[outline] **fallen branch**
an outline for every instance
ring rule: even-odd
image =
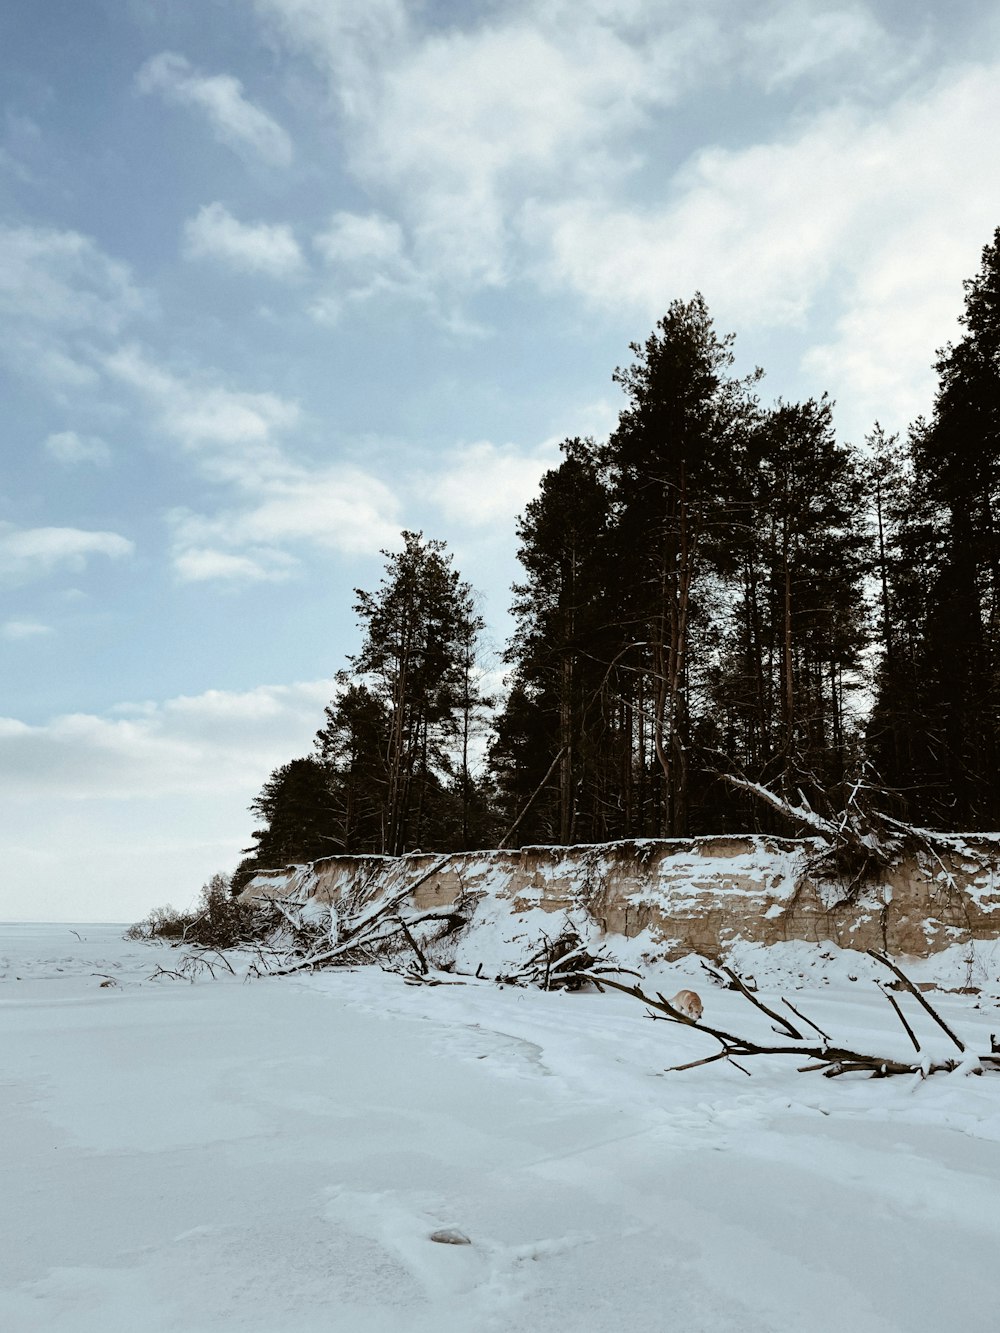
[[[886,955],[869,949],[869,955],[884,966],[894,973],[899,980],[914,996],[933,1020],[946,1034],[960,1051],[964,1053],[966,1048],[964,1044],[955,1034],[945,1021],[933,1008],[920,991]]]
[[[681,1072],[722,1061],[733,1064],[745,1074],[751,1072],[737,1061],[761,1056],[803,1056],[809,1062],[796,1067],[799,1072],[820,1072],[829,1079],[850,1073],[865,1073],[874,1079],[903,1074],[917,1075],[922,1078],[938,1072],[952,1072],[960,1068],[969,1073],[981,1073],[986,1069],[1000,1072],[1000,1044],[991,1038],[991,1052],[960,1061],[954,1058],[932,1059],[923,1055],[919,1061],[908,1061],[838,1045],[820,1028],[786,1000],[785,1004],[822,1039],[820,1044],[812,1044],[750,991],[731,969],[724,967],[723,971],[730,977],[741,995],[770,1018],[776,1018],[794,1039],[790,1043],[771,1044],[729,1032],[684,1014],[658,992],[651,996],[638,985],[629,985],[592,973],[580,974],[599,990],[609,987],[637,999],[646,1006],[648,1017],[682,1024],[704,1034],[719,1043],[720,1049],[712,1054],[670,1068],[667,1072]],[[964,1055],[965,1046],[898,966],[884,955],[871,951],[871,956],[889,969],[914,996]],[[892,1005],[919,1056],[922,1052],[918,1040],[895,998],[880,986]]]
[[[585,973],[589,977],[611,973],[638,976],[639,974],[617,965],[605,953],[602,947],[591,953],[591,947],[584,943],[574,926],[568,920],[559,935],[553,938],[541,933],[542,946],[514,972],[496,977],[497,983],[523,986],[534,985],[545,991],[564,989],[575,990],[584,984]]]
[[[447,863],[451,856],[447,855],[440,858],[418,877],[390,896],[381,896],[348,925],[341,923],[340,940],[333,948],[311,953],[270,972],[272,976],[288,975],[301,970],[330,965],[343,957],[363,948],[386,941],[394,935],[408,930],[399,913],[400,906],[425,882],[439,872]],[[378,931],[385,921],[394,919],[397,923],[390,931]],[[408,925],[418,924],[422,917],[411,918]],[[440,915],[435,912],[428,916]]]
[[[802,1040],[802,1034],[788,1021],[767,1006],[752,992],[748,989],[740,977],[728,966],[720,965],[722,971],[729,976],[735,988],[756,1007],[777,1023],[786,1034],[796,1040]]]
[[[879,988],[884,996],[889,1001],[906,1032],[914,1048],[918,1053],[921,1049],[920,1044],[913,1030],[905,1017],[899,1004],[890,991],[880,984]]]

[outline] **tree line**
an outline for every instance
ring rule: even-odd
[[[1000,828],[1000,776],[997,771],[1000,626],[1000,227],[966,289],[961,338],[937,352],[934,408],[901,438],[876,426],[860,446],[836,441],[829,398],[762,404],[760,374],[734,376],[733,337],[718,335],[702,296],[675,302],[614,378],[626,400],[610,439],[569,438],[516,525],[522,578],[513,588],[514,633],[504,650],[505,696],[498,701],[484,687],[483,620],[444,543],[405,531],[377,589],[355,593],[363,646],[341,674],[311,754],[276,769],[251,808],[262,824],[234,880],[237,890],[255,868],[343,853],[465,849],[502,843],[572,843],[776,828],[780,814],[752,798],[752,783],[827,811],[842,807],[861,781],[889,814],[936,829]]]

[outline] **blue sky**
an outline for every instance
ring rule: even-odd
[[[764,394],[792,398],[831,392],[841,438],[861,440],[876,418],[895,430],[932,405],[934,349],[956,334],[962,287],[1000,220],[1000,13],[982,0],[949,4],[697,0],[540,0],[473,5],[333,0],[8,0],[0,9],[0,444],[1,918],[130,919],[166,900],[185,905],[214,870],[233,867],[253,825],[245,807],[275,765],[308,750],[335,672],[357,644],[351,589],[377,582],[383,549],[407,526],[447,540],[501,641],[514,565],[514,522],[564,435],[607,433],[621,404],[610,376],[674,298],[704,292],[720,330],[736,332],[740,368],[765,367]]]

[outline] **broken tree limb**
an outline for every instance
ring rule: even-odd
[[[933,1020],[946,1034],[959,1050],[964,1053],[966,1049],[964,1043],[960,1040],[941,1016],[933,1008],[914,984],[885,954],[869,949],[870,956],[894,973],[899,980],[913,995]]]
[[[529,798],[512,824],[498,844],[499,849],[505,848],[508,841],[513,835],[548,782],[566,751],[566,746],[560,748],[541,782]]]
[[[918,1040],[914,1032],[903,1013],[899,1004],[890,991],[880,984],[879,988],[881,992],[890,1003],[906,1032],[915,1050],[920,1053],[921,1048]]]
[[[749,990],[739,976],[727,966],[720,964],[721,970],[730,977],[736,989],[749,1001],[780,1026],[787,1035],[796,1040],[802,1040],[802,1034],[788,1021],[771,1009]]]
[[[803,1014],[786,998],[782,997],[782,1002],[804,1023],[814,1031],[827,1042],[831,1040],[829,1035]]]
[[[428,966],[426,958],[401,915],[397,915],[396,920],[407,942],[417,957],[419,971],[425,975],[428,971]]]
[[[332,948],[310,953],[270,972],[272,976],[288,975],[301,970],[329,965],[358,949],[381,943],[407,929],[398,912],[404,902],[424,883],[440,871],[450,859],[450,854],[439,858],[419,876],[391,895],[377,898],[350,923],[342,922],[338,943]],[[380,928],[393,919],[398,923],[387,931]],[[421,918],[410,918],[409,925],[418,924]]]
[[[720,772],[719,777],[730,786],[754,796],[769,806],[785,818],[810,828],[822,838],[829,840],[837,835],[837,825],[815,813],[804,799],[802,806],[796,806],[764,785],[730,773]]]
[[[627,985],[602,976],[582,973],[599,991],[609,987],[637,999],[646,1005],[649,1017],[665,1019],[694,1029],[719,1043],[720,1051],[670,1068],[667,1072],[681,1072],[721,1061],[733,1063],[745,1073],[749,1072],[736,1060],[764,1056],[803,1056],[809,1063],[797,1066],[799,1072],[820,1072],[829,1079],[849,1073],[865,1073],[876,1079],[902,1074],[917,1075],[922,1078],[938,1072],[982,1073],[985,1069],[1000,1072],[1000,1053],[991,1041],[991,1052],[960,1061],[954,1058],[932,1059],[923,1055],[919,1061],[910,1061],[837,1045],[821,1029],[798,1010],[789,1005],[801,1020],[821,1036],[823,1044],[815,1045],[802,1038],[786,1043],[766,1043],[732,1033],[684,1014],[658,993],[650,995],[637,985]],[[887,967],[917,996],[923,1006],[964,1054],[965,1047],[933,1008],[891,960],[873,951],[871,956]],[[742,984],[738,989],[743,997],[767,1014],[774,1015]],[[920,1048],[898,1005],[893,1004],[919,1056]]]

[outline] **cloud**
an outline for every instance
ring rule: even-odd
[[[954,331],[963,277],[969,275],[1000,214],[1000,173],[984,167],[980,128],[1000,117],[1000,65],[946,71],[932,88],[901,98],[884,114],[844,105],[800,123],[782,137],[739,150],[707,149],[674,178],[668,202],[632,209],[610,198],[568,201],[536,209],[527,224],[544,258],[537,267],[538,280],[576,293],[596,310],[620,309],[624,302],[654,319],[673,297],[703,290],[722,328],[793,328],[799,330],[803,369],[853,405],[849,431],[863,429],[862,418],[894,413],[897,424],[929,405],[932,351]]]
[[[332,217],[328,228],[314,237],[313,244],[333,279],[332,289],[323,290],[312,302],[309,313],[320,323],[335,324],[349,305],[362,305],[380,298],[397,305],[402,301],[415,301],[424,306],[428,314],[446,325],[457,323],[454,315],[443,310],[432,283],[414,262],[408,251],[405,236],[400,224],[378,213],[360,214],[339,210]]]
[[[182,546],[175,556],[174,567],[182,582],[204,582],[208,581],[243,582],[279,581],[289,576],[297,562],[277,550],[264,550],[252,555],[237,555],[211,548],[195,547],[186,548]]]
[[[251,153],[272,166],[286,167],[291,164],[294,154],[292,142],[285,130],[267,113],[244,96],[242,82],[228,74],[206,75],[194,67],[184,56],[171,52],[162,52],[147,61],[136,74],[136,85],[141,93],[161,95],[168,103],[199,110],[205,114],[217,140],[240,153]]]
[[[738,0],[577,0],[515,0],[480,17],[431,22],[422,9],[387,0],[359,9],[343,0],[256,0],[268,28],[326,78],[351,172],[380,208],[371,214],[340,214],[315,243],[335,281],[312,305],[316,318],[331,319],[382,292],[413,297],[455,315],[462,302],[485,289],[527,280],[544,293],[574,296],[595,312],[655,320],[673,298],[703,290],[722,327],[794,331],[801,343],[803,376],[824,373],[835,393],[868,408],[883,388],[900,413],[927,399],[931,351],[947,336],[961,286],[1000,213],[1000,178],[983,146],[983,127],[996,123],[1000,107],[996,28],[984,19],[965,33],[961,49],[976,55],[960,62],[940,21],[890,25],[883,8],[856,0],[771,0],[751,7]],[[754,108],[744,123],[727,112],[733,96]]]
[[[0,718],[3,761],[0,767],[0,793],[44,800],[53,797],[82,801],[110,798],[128,801],[182,794],[210,795],[235,790],[253,796],[274,766],[307,751],[333,687],[330,681],[313,681],[284,686],[263,686],[244,692],[211,690],[197,696],[181,696],[159,703],[124,705],[105,714],[67,714],[34,726],[13,718]]]
[[[276,476],[246,505],[206,516],[183,510],[171,514],[175,545],[182,551],[210,549],[215,556],[218,547],[251,548],[247,577],[283,578],[291,571],[283,546],[290,544],[357,554],[372,554],[399,539],[398,498],[385,484],[362,469],[344,465],[319,470],[289,463],[283,476]],[[220,567],[220,574],[230,578],[238,572],[237,566]],[[207,571],[212,563],[199,557],[193,569]],[[191,577],[192,566],[188,563],[186,577]]]
[[[304,268],[303,255],[290,227],[284,224],[243,224],[230,214],[223,204],[216,202],[201,208],[195,217],[184,224],[185,255],[197,259],[218,259],[238,270],[278,278],[294,276]]]
[[[93,364],[93,346],[116,339],[130,321],[149,310],[149,298],[135,284],[128,266],[105,255],[91,239],[76,232],[37,227],[0,226],[0,357],[18,372],[43,381],[61,393],[94,386],[99,378]]]
[[[161,366],[137,346],[123,346],[104,359],[104,367],[112,377],[132,387],[151,408],[158,428],[186,451],[197,456],[201,470],[212,480],[257,488],[285,472],[287,464],[277,439],[300,423],[300,406],[271,392],[251,392],[228,388],[209,375],[183,376]]]
[[[46,625],[36,621],[11,620],[4,623],[0,628],[0,634],[4,638],[11,641],[20,641],[49,635],[53,633],[52,627]]]
[[[134,387],[150,405],[160,430],[195,458],[204,477],[235,492],[235,501],[208,516],[184,508],[170,513],[176,572],[185,581],[221,580],[227,583],[284,579],[294,571],[297,562],[286,546],[372,554],[398,537],[398,499],[387,485],[362,469],[350,466],[319,467],[299,461],[288,452],[282,438],[301,423],[299,406],[273,394],[234,390],[204,378],[185,377],[159,366],[138,348],[128,346],[105,360],[109,373]]]
[[[105,467],[110,461],[111,451],[106,442],[98,437],[92,436],[82,436],[71,430],[49,434],[43,442],[43,447],[50,456],[62,463],[71,465],[87,463]]]
[[[445,459],[442,471],[428,488],[429,496],[451,522],[471,527],[482,527],[510,522],[537,493],[540,480],[544,472],[558,463],[558,442],[550,439],[533,450],[524,451],[513,445],[500,446],[484,441],[462,446]]]
[[[135,920],[166,901],[187,905],[214,871],[234,869],[256,823],[247,808],[275,767],[308,752],[334,687],[330,681],[309,681],[237,692],[210,690],[201,694],[120,707],[101,713],[63,715],[34,726],[13,718],[0,719],[0,790],[11,825],[4,846],[4,891],[0,916],[33,920]]]
[[[344,126],[339,140],[346,146],[348,166],[374,197],[392,202],[391,212],[404,225],[415,270],[443,287],[462,292],[504,285],[517,274],[521,262],[520,212],[525,205],[605,189],[619,190],[646,167],[660,165],[657,132],[659,117],[687,93],[729,76],[745,42],[744,11],[731,4],[658,4],[641,0],[511,3],[479,20],[421,26],[421,10],[388,0],[363,8],[332,0],[257,0],[257,9],[282,42],[307,56],[324,75]]]
[[[61,568],[76,572],[82,570],[91,556],[102,555],[112,559],[120,559],[133,553],[134,543],[114,532],[90,531],[65,527],[18,528],[8,523],[0,523],[0,577],[19,583],[45,577]]]
[[[912,56],[883,28],[867,5],[842,3],[804,7],[795,0],[781,0],[745,16],[746,27],[743,36],[744,62],[748,72],[770,93],[806,82],[823,87],[823,77],[837,80],[841,93],[861,87],[870,93],[873,85],[894,80],[911,65]]]
[[[214,872],[234,869],[258,821],[246,808],[275,768],[309,752],[325,706],[338,688],[333,680],[313,680],[240,691],[215,690],[158,701],[125,703],[104,712],[61,715],[32,726],[16,718],[0,718],[0,796],[5,808],[4,875],[0,919],[134,921],[168,900],[182,907],[194,902],[199,888]]]
[[[403,249],[403,233],[398,223],[376,213],[362,215],[340,210],[333,215],[329,228],[315,237],[313,244],[328,264],[350,266],[387,263],[396,264],[401,261]]]
[[[517,214],[525,198],[556,198],[593,180],[620,181],[636,163],[625,137],[646,123],[649,109],[669,104],[690,78],[689,68],[697,51],[714,60],[715,44],[705,39],[705,20],[697,15],[679,31],[627,12],[635,6],[515,6],[476,27],[417,29],[417,14],[390,0],[364,8],[321,0],[258,0],[258,8],[287,44],[308,54],[327,79],[342,121],[349,168],[374,196],[392,200],[395,222],[384,229],[383,280],[399,284],[399,226],[406,228],[408,259],[424,286],[430,283],[451,294],[506,284],[513,273],[518,251]],[[336,262],[343,263],[342,235],[335,235]]]

